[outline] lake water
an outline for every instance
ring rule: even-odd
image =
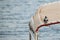
[[[0,0],[0,40],[29,40],[29,28],[28,24],[30,20],[31,16],[33,16],[40,5],[42,5],[46,3],[58,1],[60,0]],[[53,25],[50,27],[42,27],[39,32],[39,40],[60,40],[60,26],[58,23],[57,25]]]

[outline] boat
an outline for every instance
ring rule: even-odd
[[[60,2],[53,2],[51,3],[45,4],[40,6],[35,13],[33,17],[32,15],[30,22],[29,23],[29,40],[31,40],[31,36],[35,37],[34,38],[34,40],[38,40],[38,33],[40,28],[46,26],[47,27],[51,25],[59,24],[60,22]],[[32,35],[33,32],[34,35]]]

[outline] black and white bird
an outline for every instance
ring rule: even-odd
[[[48,19],[47,16],[45,16],[44,21],[45,24],[48,23]]]

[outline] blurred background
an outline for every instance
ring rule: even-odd
[[[0,40],[29,40],[29,28],[28,24],[30,20],[30,19],[35,13],[40,6],[41,5],[45,4],[46,3],[56,2],[60,0],[0,0]],[[60,25],[58,24],[54,25],[51,26],[53,27],[44,27],[40,28],[39,33],[39,40],[60,40]]]

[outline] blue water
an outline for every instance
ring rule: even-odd
[[[0,40],[29,40],[29,28],[28,24],[30,20],[31,16],[33,16],[40,5],[42,5],[46,3],[57,1],[60,1],[58,0],[0,0]],[[60,40],[60,25],[53,25],[50,27],[44,27],[40,28],[39,33],[39,40]]]

